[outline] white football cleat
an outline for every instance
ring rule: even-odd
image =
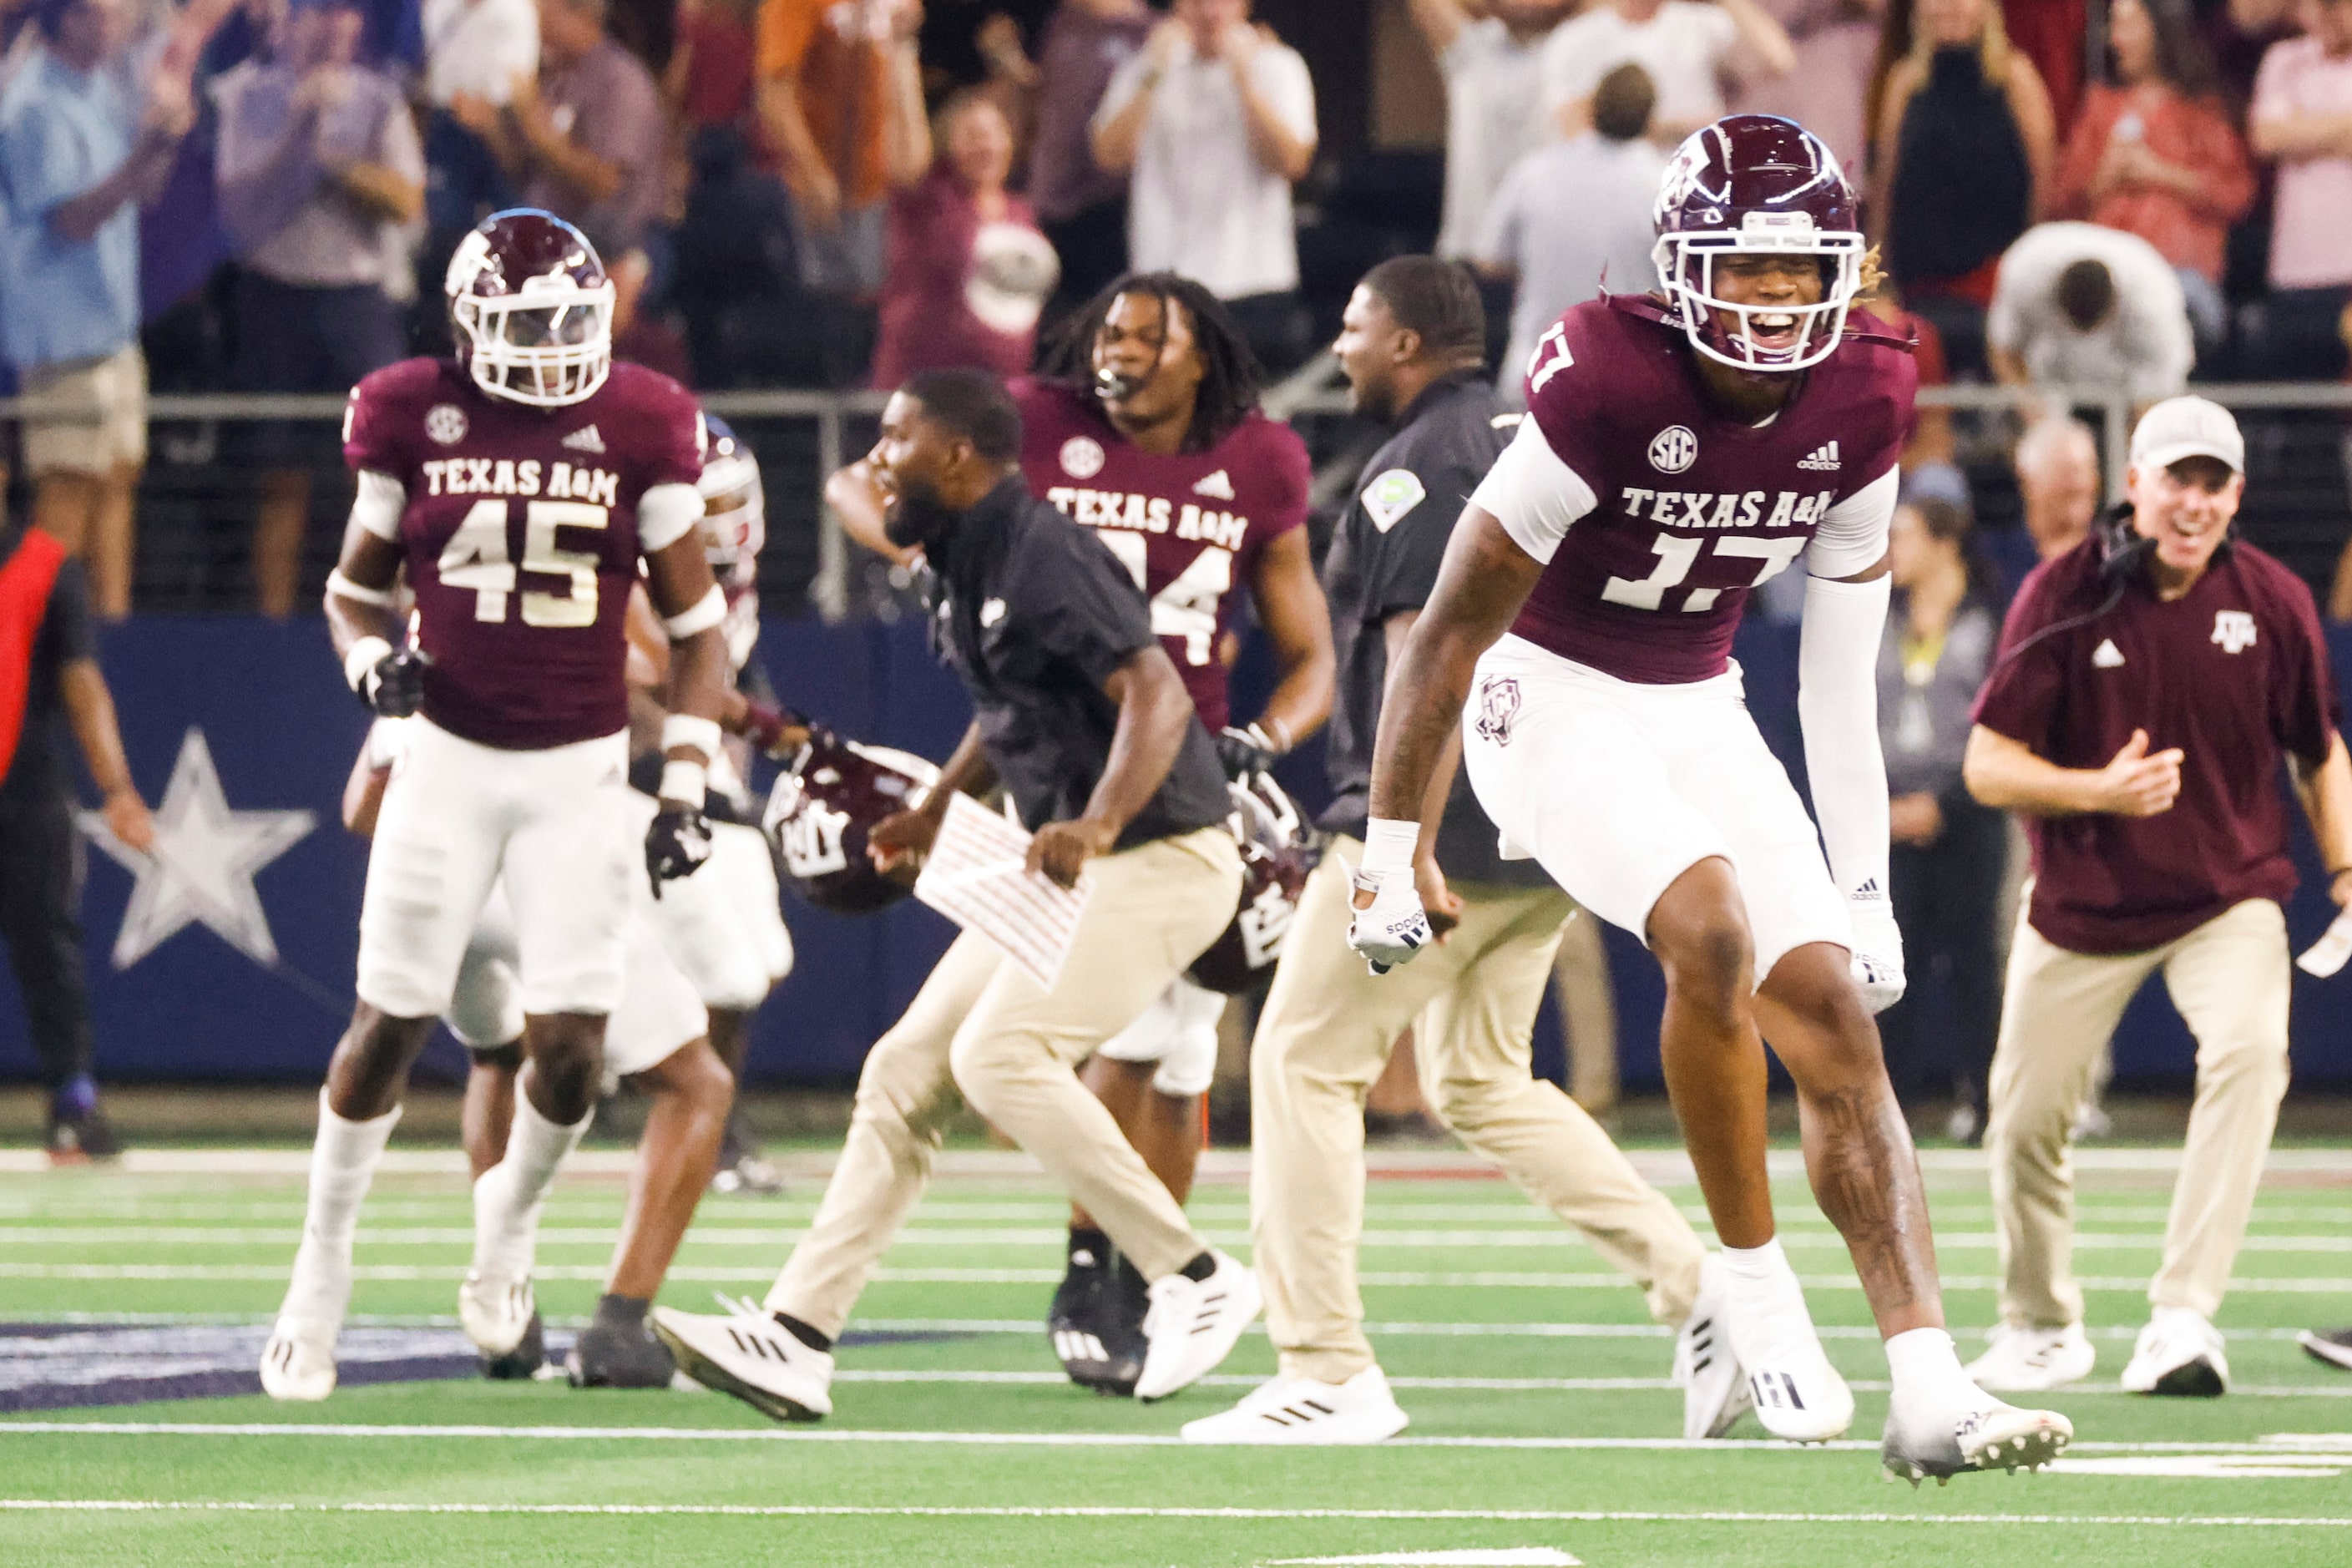
[[[2037,1469],[2061,1455],[2074,1436],[2069,1419],[2054,1412],[2017,1409],[1979,1392],[1977,1403],[1955,1414],[1948,1410],[1939,1416],[1896,1406],[1890,1408],[1882,1443],[1882,1461],[1888,1479],[1910,1480],[1914,1488],[1930,1477],[1945,1485],[1953,1474],[1981,1470]]]
[[[1698,1293],[1690,1312],[1677,1334],[1672,1373],[1675,1384],[1685,1391],[1685,1439],[1720,1438],[1752,1405],[1752,1394],[1731,1342],[1727,1314],[1728,1305],[1727,1271],[1720,1255],[1709,1254],[1703,1263]]]
[[[2136,1341],[2135,1352],[2119,1379],[2125,1392],[2174,1396],[2219,1397],[2228,1391],[2229,1371],[2225,1343],[2220,1332],[2203,1316],[2188,1309],[2158,1307]]]
[[[1744,1369],[1756,1415],[1769,1436],[1796,1443],[1827,1443],[1843,1436],[1852,1425],[1855,1404],[1847,1384],[1829,1362],[1816,1339],[1808,1349],[1781,1354]]]
[[[2041,1392],[2076,1382],[2089,1375],[2095,1363],[2095,1349],[2079,1322],[2062,1329],[2040,1329],[2004,1324],[1993,1331],[1988,1349],[1963,1370],[1982,1389],[1999,1392]]]
[[[1215,1268],[1206,1279],[1196,1281],[1181,1273],[1171,1273],[1150,1284],[1145,1330],[1147,1347],[1143,1369],[1134,1390],[1137,1399],[1149,1402],[1170,1396],[1201,1378],[1223,1362],[1262,1308],[1262,1294],[1253,1271],[1221,1251],[1211,1250]]]
[[[1381,1442],[1404,1429],[1410,1418],[1397,1404],[1381,1369],[1375,1364],[1336,1385],[1310,1379],[1277,1377],[1259,1386],[1231,1410],[1188,1423],[1181,1429],[1183,1439],[1189,1443],[1269,1445],[1366,1445]]]
[[[279,1318],[263,1352],[259,1370],[263,1392],[279,1401],[317,1402],[326,1400],[337,1386],[338,1372],[334,1355],[336,1327]]]
[[[702,1386],[735,1396],[774,1419],[814,1422],[832,1414],[829,1389],[835,1357],[803,1342],[771,1315],[748,1300],[733,1300],[719,1296],[727,1315],[694,1314],[659,1306],[652,1313],[655,1334],[671,1350],[682,1373]]]
[[[530,1331],[536,1310],[531,1281],[528,1276],[511,1279],[491,1277],[469,1268],[460,1289],[458,1302],[460,1321],[469,1340],[486,1358],[510,1356]]]

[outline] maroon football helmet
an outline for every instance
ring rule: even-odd
[[[1234,808],[1226,822],[1241,847],[1244,875],[1237,912],[1224,931],[1190,967],[1190,978],[1210,990],[1230,994],[1249,991],[1271,968],[1278,958],[1308,875],[1321,853],[1294,805],[1270,774],[1259,772],[1229,785]]]
[[[615,289],[593,246],[580,230],[549,212],[521,207],[493,214],[464,237],[451,258],[444,282],[461,356],[481,390],[497,397],[541,408],[579,404],[600,388],[611,372]]]
[[[919,757],[898,750],[843,741],[828,730],[812,726],[810,739],[774,785],[761,823],[777,851],[783,874],[813,905],[845,914],[880,910],[905,896],[912,887],[916,868],[910,864],[886,873],[876,868],[867,854],[867,834],[875,825],[917,803],[938,778],[938,768]]]
[[[1720,120],[1691,134],[1673,155],[1663,177],[1654,218],[1659,237],[1652,254],[1672,320],[1679,320],[1696,351],[1738,370],[1787,373],[1816,365],[1834,350],[1859,286],[1866,241],[1860,228],[1855,195],[1826,144],[1795,121],[1774,116],[1743,113]],[[1799,254],[1817,258],[1822,275],[1822,301],[1811,306],[1733,304],[1718,297],[1714,268],[1723,257]]]

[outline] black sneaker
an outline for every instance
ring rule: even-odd
[[[53,1105],[47,1117],[45,1142],[51,1164],[67,1165],[115,1158],[121,1152],[121,1143],[103,1113],[94,1107],[78,1113],[62,1113]]]
[[[1076,1260],[1056,1296],[1048,1328],[1057,1355],[1072,1381],[1108,1397],[1131,1397],[1141,1374],[1148,1349],[1142,1323],[1149,1309],[1148,1286],[1131,1266],[1114,1253],[1104,1263],[1087,1268]]]
[[[596,1320],[582,1329],[564,1362],[568,1380],[574,1388],[660,1389],[668,1387],[677,1369],[674,1355],[642,1322],[634,1326]]]
[[[536,1377],[546,1360],[543,1325],[539,1313],[534,1310],[522,1338],[512,1351],[498,1357],[477,1352],[478,1363],[484,1378],[496,1381],[530,1380]]]
[[[2313,1358],[2343,1370],[2352,1371],[2352,1327],[2332,1331],[2305,1331],[2297,1335],[2298,1343]]]

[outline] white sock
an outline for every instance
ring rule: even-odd
[[[1899,1407],[1925,1406],[1940,1411],[1990,1401],[1963,1371],[1949,1333],[1941,1328],[1920,1328],[1894,1335],[1884,1342],[1892,1381],[1892,1403]]]
[[[323,1086],[320,1097],[320,1117],[310,1171],[303,1236],[280,1317],[339,1325],[348,1304],[352,1249],[358,1214],[389,1136],[402,1113],[399,1107],[369,1121],[350,1121],[332,1112]]]
[[[473,1268],[481,1274],[509,1279],[527,1278],[532,1267],[536,1230],[545,1195],[559,1168],[593,1121],[593,1111],[570,1127],[553,1122],[536,1110],[526,1092],[517,1093],[513,1119],[503,1161],[478,1177],[474,1189],[477,1236]]]
[[[1757,1248],[1723,1247],[1731,1309],[1729,1324],[1738,1353],[1750,1368],[1818,1352],[1819,1343],[1797,1277],[1777,1237]]]

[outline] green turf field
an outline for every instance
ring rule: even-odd
[[[2141,1317],[2171,1180],[2160,1154],[2094,1153],[2078,1253],[2102,1358],[2097,1382],[2053,1400],[2078,1426],[2073,1458],[2039,1477],[1963,1477],[1945,1489],[1883,1484],[1874,1458],[1885,1368],[1844,1255],[1781,1154],[1783,1226],[1832,1352],[1861,1394],[1854,1442],[1823,1452],[1750,1441],[1684,1446],[1666,1336],[1595,1257],[1501,1184],[1446,1168],[1373,1182],[1363,1267],[1375,1342],[1414,1424],[1403,1439],[1375,1450],[1200,1449],[1172,1441],[1182,1421],[1220,1408],[1273,1367],[1268,1343],[1254,1334],[1211,1383],[1152,1408],[1099,1399],[1063,1384],[1037,1324],[1060,1262],[1061,1206],[1044,1184],[996,1165],[942,1178],[865,1300],[827,1424],[785,1428],[711,1394],[622,1394],[455,1381],[347,1388],[324,1405],[283,1408],[257,1396],[184,1400],[0,1416],[0,1563],[530,1563],[1081,1565],[1201,1568],[1339,1560],[1666,1567],[1675,1564],[2352,1564],[2352,1379],[2305,1359],[2291,1331],[2352,1317],[2352,1154],[2292,1150],[2278,1155],[2224,1316],[2237,1389],[2218,1403],[2150,1402],[2111,1391]],[[218,1154],[215,1169],[0,1173],[0,1323],[138,1321],[183,1332],[262,1322],[276,1303],[300,1219],[300,1173]],[[362,1221],[359,1325],[446,1325],[471,1237],[463,1178],[451,1169],[388,1171]],[[664,1300],[705,1307],[713,1289],[760,1295],[812,1209],[818,1184],[803,1174],[785,1199],[710,1199]],[[547,1214],[540,1298],[552,1321],[578,1318],[593,1300],[623,1192],[613,1174],[580,1174],[561,1184]],[[1992,1245],[1981,1165],[1952,1152],[1927,1157],[1953,1317],[1969,1352],[1991,1312]],[[1192,1206],[1213,1240],[1246,1247],[1245,1191],[1230,1179],[1206,1184]],[[1670,1192],[1697,1219],[1694,1186]]]

